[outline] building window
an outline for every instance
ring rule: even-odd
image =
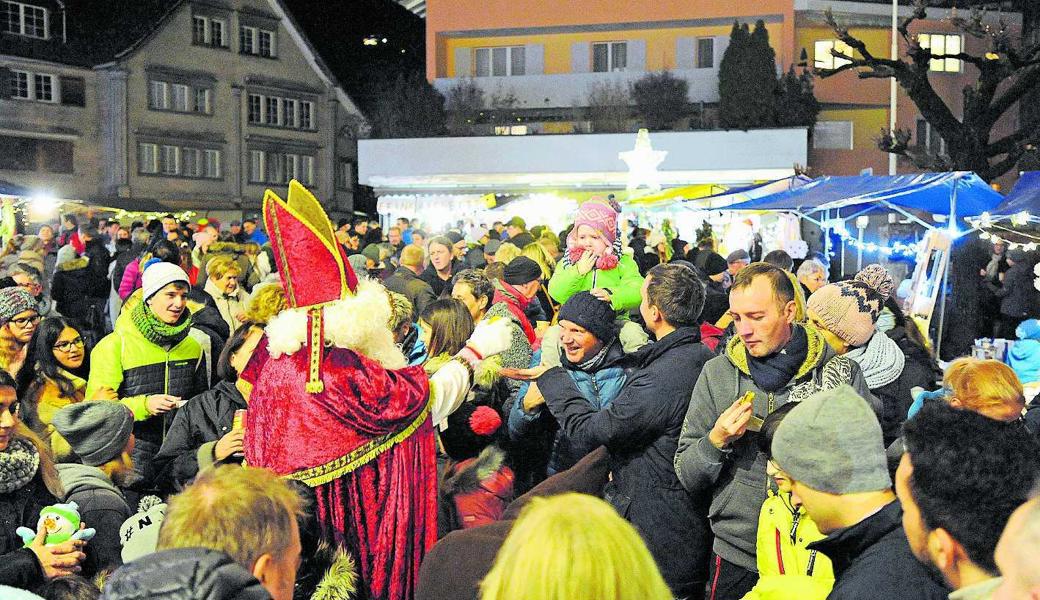
[[[352,190],[354,186],[354,163],[349,160],[341,160],[339,162],[339,167],[336,174],[336,188],[343,190]]]
[[[196,88],[192,91],[194,96],[193,103],[193,112],[204,114],[212,114],[212,91],[207,88]]]
[[[3,0],[0,3],[0,31],[33,38],[48,39],[49,19],[49,13],[46,8],[23,3]]]
[[[182,174],[187,177],[198,177],[202,174],[201,163],[201,150],[196,148],[181,148],[182,166]]]
[[[495,76],[516,76],[525,75],[525,46],[514,46],[510,47],[476,48],[476,76],[480,77]]]
[[[169,110],[170,105],[169,92],[169,83],[155,80],[149,82],[149,108],[156,110]]]
[[[148,105],[151,110],[170,111],[185,113],[212,114],[212,89],[205,87],[194,87],[187,84],[173,83],[157,80],[149,80],[149,86]]]
[[[82,107],[85,106],[86,85],[84,78],[80,77],[63,76],[59,77],[60,97],[61,104],[65,105]]]
[[[263,151],[255,150],[250,150],[250,163],[249,180],[253,183],[266,183],[265,176],[265,154]]]
[[[155,174],[159,172],[158,161],[158,148],[157,144],[149,143],[140,143],[138,147],[138,169],[140,173],[147,174]]]
[[[4,150],[0,155],[0,170],[29,171],[36,171],[54,173],[73,173],[73,159],[74,147],[72,142],[18,137],[0,136],[0,145]]]
[[[58,84],[58,80],[54,75],[13,70],[9,74],[8,85],[10,97],[15,99],[32,100],[49,103],[57,103],[61,97]]]
[[[243,25],[239,27],[240,53],[272,58],[276,56],[275,32],[251,26]]]
[[[247,116],[249,124],[309,130],[313,128],[313,102],[289,98],[252,93],[248,95]]]
[[[607,42],[592,44],[593,72],[605,72],[624,71],[627,66],[627,42]]]
[[[197,45],[202,45],[223,48],[227,48],[226,33],[226,21],[206,16],[193,15],[193,43]]]
[[[189,86],[182,84],[172,84],[171,89],[171,110],[178,112],[189,112],[189,107],[188,99],[189,95]]]
[[[313,185],[313,156],[260,150],[250,150],[250,165],[249,178],[251,183],[268,184],[284,184],[295,178],[306,185]]]
[[[301,170],[300,175],[297,179],[306,185],[313,185],[314,181],[314,157],[307,155],[301,155],[300,159],[301,161]]]
[[[222,177],[221,170],[221,152],[217,150],[208,149],[204,151],[204,171],[203,176],[207,178],[218,179]]]
[[[850,121],[820,121],[815,124],[813,135],[813,147],[816,149],[828,149],[849,150],[853,149],[853,123]]]
[[[817,40],[814,46],[814,64],[817,69],[835,69],[850,63],[848,59],[837,57],[832,54],[832,50],[836,50],[837,52],[849,57],[853,57],[853,49],[847,44],[840,40]]]
[[[699,69],[709,69],[714,67],[714,38],[697,38],[697,45],[696,67]]]
[[[282,126],[281,115],[281,103],[279,98],[275,97],[265,97],[265,124],[278,126]]]
[[[934,156],[942,156],[946,154],[947,150],[945,141],[939,133],[934,130],[930,123],[924,120],[918,120],[916,126],[916,135],[917,145],[927,149],[930,154]]]
[[[160,169],[163,174],[170,175],[176,175],[180,173],[180,147],[168,145],[163,145],[160,149]]]
[[[11,98],[25,99],[32,100],[33,96],[31,84],[30,73],[22,71],[11,71]]]
[[[510,126],[495,126],[495,135],[528,135],[528,129],[527,125],[514,125]]]
[[[929,50],[933,56],[953,56],[961,53],[963,46],[962,36],[947,34],[918,34],[918,41],[921,47]],[[930,60],[929,70],[935,72],[945,72],[958,73],[962,71],[961,60],[954,58],[940,58]]]

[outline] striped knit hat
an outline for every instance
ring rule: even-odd
[[[807,309],[815,313],[826,328],[851,346],[858,347],[867,343],[875,332],[875,324],[886,302],[894,288],[893,280],[885,268],[877,264],[872,264],[860,271],[853,280],[839,282],[826,285],[812,294],[808,301]]]

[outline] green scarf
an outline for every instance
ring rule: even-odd
[[[159,346],[172,347],[177,345],[187,337],[192,324],[191,314],[189,310],[185,309],[177,323],[171,325],[161,321],[147,305],[143,300],[133,307],[130,316],[132,321],[135,326],[147,340]]]

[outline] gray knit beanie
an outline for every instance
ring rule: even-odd
[[[881,427],[875,414],[867,402],[849,385],[842,386],[815,394],[794,407],[777,428],[771,446],[773,458],[777,465],[793,478],[815,490],[837,495],[885,490],[893,486],[887,468]]]
[[[39,307],[36,301],[28,291],[21,287],[15,286],[0,289],[0,325],[4,324],[20,313],[31,310],[38,311]]]
[[[133,431],[134,419],[130,409],[118,402],[100,400],[79,402],[64,407],[54,415],[52,423],[55,428],[65,439],[72,449],[85,465],[98,466],[106,463],[119,456],[126,446]]]

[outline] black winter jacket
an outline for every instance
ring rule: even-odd
[[[1037,291],[1033,285],[1033,268],[1029,263],[1023,262],[1011,266],[1005,274],[1003,285],[999,286],[989,284],[992,291],[1000,300],[1000,311],[1002,315],[1017,318],[1024,318],[1034,315],[1037,305]]]
[[[644,347],[629,356],[635,369],[629,374],[625,385],[608,408],[599,411],[592,407],[562,367],[552,368],[538,379],[538,385],[550,410],[570,439],[579,447],[592,448],[603,445],[610,451],[612,478],[605,493],[606,499],[640,531],[675,597],[683,597],[703,588],[706,579],[711,537],[707,516],[708,500],[688,493],[679,482],[673,464],[680,432],[693,390],[703,365],[714,356],[699,340],[697,328],[680,328],[657,342]]]
[[[34,553],[30,550],[23,547],[23,540],[14,532],[18,527],[24,526],[36,531],[40,510],[59,501],[49,493],[39,473],[29,483],[19,490],[5,494],[0,494],[0,584],[23,589],[30,589],[44,582],[43,571]]]
[[[107,581],[101,599],[106,600],[138,600],[146,598],[153,600],[270,600],[271,596],[248,571],[236,563],[225,553],[203,548],[179,548],[161,551],[126,565],[115,572]]]
[[[89,267],[89,260],[82,257],[56,265],[51,287],[51,296],[56,306],[56,310],[63,316],[78,323],[83,325],[87,324],[89,311],[98,296],[97,291],[99,287],[107,289],[107,280],[97,280]]]
[[[200,468],[198,456],[200,449],[208,452],[212,463],[212,444],[231,431],[236,410],[248,408],[245,401],[233,382],[221,381],[215,387],[192,398],[179,410],[172,423],[154,463],[157,476],[155,482],[161,492],[167,494],[179,491],[196,476]]]
[[[946,600],[950,592],[929,576],[928,571],[912,554],[902,527],[902,509],[899,501],[892,501],[880,511],[857,524],[835,532],[823,539],[808,545],[809,550],[818,550],[832,560],[836,580],[828,600],[874,600],[878,599],[923,600]]]

